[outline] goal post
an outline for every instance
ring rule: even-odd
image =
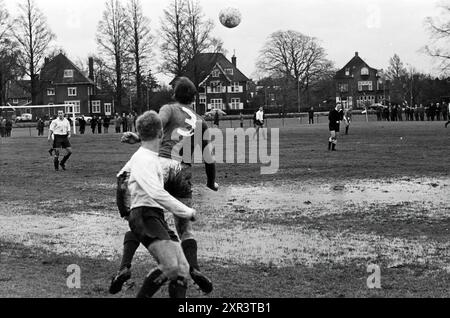
[[[28,110],[39,109],[52,108],[56,108],[63,109],[66,114],[66,107],[71,107],[72,111],[71,113],[73,120],[72,119],[73,125],[73,134],[76,135],[76,117],[75,106],[72,104],[67,104],[47,105],[31,105],[19,106],[15,106],[8,104],[10,105],[4,106],[0,106],[0,110],[12,110],[14,111],[24,109]]]

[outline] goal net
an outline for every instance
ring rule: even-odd
[[[8,104],[7,106],[0,106],[0,116],[5,117],[10,117],[13,119],[20,118],[21,116],[30,115],[29,121],[37,121],[38,117],[44,120],[52,120],[58,113],[61,109],[66,114],[72,119],[73,128],[73,134],[76,134],[76,106],[71,104],[45,105],[33,105],[17,106]]]

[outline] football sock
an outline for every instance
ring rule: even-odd
[[[188,239],[190,240],[183,241],[182,244],[181,243],[186,258],[191,268],[193,268],[197,270],[201,270],[199,268],[197,256],[197,250],[198,248],[196,240],[192,239]]]
[[[55,170],[59,170],[59,158],[55,157],[54,162],[54,164]]]
[[[169,294],[170,298],[186,298],[186,294],[188,286],[187,281],[186,279],[182,277],[178,277],[176,281],[171,281],[169,285]]]
[[[332,146],[332,151],[333,151],[337,150],[334,148],[336,148],[336,144],[333,143]]]
[[[65,164],[71,156],[72,154],[70,153],[65,156],[64,157],[62,161],[61,160],[61,165],[65,165]]]
[[[120,271],[127,268],[130,269],[132,265],[132,261],[136,251],[139,247],[140,243],[132,232],[127,232],[124,239],[124,244],[122,260],[120,267]]]
[[[148,275],[144,281],[143,285],[137,296],[137,298],[152,298],[155,293],[162,287],[167,280],[163,275],[162,271],[160,269],[156,269]]]
[[[328,145],[328,150],[332,150],[331,149],[332,142],[329,142]]]

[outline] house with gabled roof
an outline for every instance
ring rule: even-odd
[[[39,100],[41,105],[65,105],[65,113],[72,113],[74,107],[76,115],[82,115],[111,116],[114,114],[113,97],[104,96],[94,82],[93,59],[89,58],[89,74],[87,75],[82,71],[68,58],[62,52],[51,59],[46,58],[45,63],[39,75],[40,91]],[[53,109],[52,113],[57,110]]]
[[[341,69],[335,74],[336,92],[336,102],[339,102],[343,104],[344,108],[363,108],[368,105],[385,102],[390,100],[389,89],[389,81],[384,80],[383,71],[371,67],[360,57],[358,52],[356,52],[354,57]]]
[[[236,56],[232,56],[232,61],[230,61],[221,53],[200,53],[186,65],[183,75],[189,78],[196,84],[199,89],[199,105],[195,105],[196,109],[199,114],[203,114],[214,109],[219,109],[231,114],[240,112],[248,107],[248,85],[251,80],[238,69]]]

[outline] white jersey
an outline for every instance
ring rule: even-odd
[[[71,130],[70,123],[65,117],[62,121],[58,118],[54,120],[53,120],[51,124],[49,129],[55,134],[53,135],[60,135],[65,136],[69,134]]]
[[[262,122],[264,122],[264,112],[262,111],[258,111],[256,114],[256,120]]]
[[[170,195],[164,188],[164,180],[163,171],[159,159],[159,154],[141,147],[133,156],[122,170],[130,173],[128,186],[131,197],[131,209],[142,207],[151,207],[163,209],[181,218],[192,218],[194,215],[194,210],[188,207]]]

